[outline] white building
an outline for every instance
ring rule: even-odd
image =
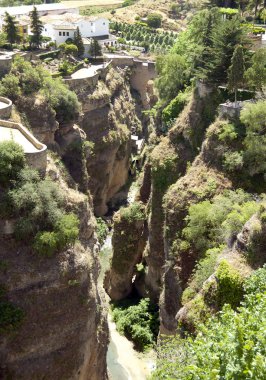
[[[109,20],[104,18],[91,17],[87,17],[78,15],[70,14],[66,14],[59,18],[55,16],[49,17],[49,16],[41,18],[44,25],[43,36],[50,37],[52,41],[56,42],[58,45],[64,42],[69,38],[73,39],[75,31],[79,28],[82,37],[85,38],[104,37],[109,38]]]

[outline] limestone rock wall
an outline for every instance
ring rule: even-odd
[[[74,210],[80,217],[80,234],[79,241],[73,247],[50,258],[37,256],[28,245],[15,242],[11,237],[7,238],[1,237],[0,262],[6,265],[0,269],[0,283],[4,284],[7,294],[8,300],[18,307],[23,310],[24,316],[21,324],[13,334],[1,334],[0,341],[0,378],[5,380],[9,379],[34,380],[44,379],[63,380],[107,380],[106,355],[108,340],[108,331],[105,306],[102,297],[101,289],[97,285],[99,270],[98,254],[99,249],[95,233],[95,222],[92,210],[91,200],[76,191],[68,189],[66,184],[62,182],[61,187],[66,196],[66,207],[69,211]],[[50,172],[57,170],[50,167]]]

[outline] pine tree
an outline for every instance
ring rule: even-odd
[[[82,39],[82,37],[78,26],[77,29],[74,34],[74,36],[73,43],[77,46],[78,50],[78,56],[80,57],[84,55],[85,50],[84,45]]]
[[[91,53],[94,57],[95,59],[98,56],[102,55],[102,51],[101,47],[99,43],[96,39],[92,39],[91,46]]]
[[[18,31],[17,22],[15,18],[6,12],[5,15],[3,29],[7,36],[7,40],[10,44],[12,48],[12,45],[20,40],[19,32]]]
[[[43,25],[39,17],[38,12],[36,7],[34,7],[32,12],[30,12],[31,26],[30,24],[32,34],[31,39],[31,43],[35,48],[39,48],[39,45],[40,47],[42,41],[42,37]]]
[[[231,91],[235,93],[235,105],[237,101],[237,91],[242,84],[243,86],[244,78],[244,74],[245,70],[244,65],[244,61],[243,48],[241,45],[237,45],[235,48],[231,61],[231,66],[229,67],[228,74],[228,85],[229,91]]]

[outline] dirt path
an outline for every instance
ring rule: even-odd
[[[154,364],[152,358],[140,358],[136,352],[133,348],[133,344],[127,340],[124,336],[122,336],[117,332],[115,324],[111,319],[110,314],[108,317],[108,322],[110,333],[110,343],[107,356],[107,362],[110,378],[110,380],[146,380],[151,373]]]

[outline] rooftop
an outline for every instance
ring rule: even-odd
[[[6,11],[8,14],[12,15],[18,15],[29,14],[32,10],[34,6],[32,5],[27,5],[23,6],[5,7],[0,7],[0,15],[4,15]],[[43,11],[62,10],[66,10],[66,11],[73,8],[59,3],[55,3],[51,4],[45,4],[35,5],[38,11]]]

